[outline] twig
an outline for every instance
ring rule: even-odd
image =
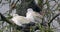
[[[11,21],[4,16],[0,13],[1,18],[2,20],[8,22],[6,23],[13,24],[14,25],[13,21]]]
[[[60,13],[57,14],[57,15],[52,18],[48,24],[49,26],[50,24],[54,19],[60,15]]]

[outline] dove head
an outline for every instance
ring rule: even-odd
[[[26,16],[29,16],[30,15],[34,12],[32,8],[28,8],[27,11]]]
[[[33,10],[34,9],[31,8],[27,9],[27,12],[33,12]]]

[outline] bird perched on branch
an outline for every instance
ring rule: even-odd
[[[29,19],[29,18],[22,16],[17,15],[19,14],[13,14],[13,18],[11,20],[17,25],[18,25],[17,29],[20,30],[20,29],[24,31],[28,31],[30,29],[30,26],[35,26],[35,23],[30,20]],[[27,28],[28,30],[26,30]],[[27,14],[27,16],[28,16],[28,15]]]
[[[41,9],[40,9],[38,5],[34,5],[36,4],[33,2],[33,6],[29,6],[29,8],[27,10],[26,17],[22,16],[21,16],[14,14],[12,19],[14,22],[15,23],[20,26],[25,25],[23,24],[33,25],[36,23],[41,23],[42,21],[43,16],[41,15],[40,14]],[[33,23],[34,24],[32,24],[32,23]]]
[[[22,26],[23,24],[27,24],[31,22],[32,21],[28,20],[29,18],[22,16],[17,15],[19,14],[13,14],[13,18],[11,20],[19,26]]]
[[[37,12],[33,11],[34,10],[30,8],[28,9],[27,10],[26,17],[22,16],[17,15],[19,14],[13,14],[13,18],[10,20],[15,21],[13,22],[20,26],[23,24],[27,24],[31,22],[35,22],[34,23],[38,22],[39,23],[40,21],[40,24],[42,20],[39,20],[44,17]]]

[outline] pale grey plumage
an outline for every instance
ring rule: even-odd
[[[31,19],[31,22],[33,19],[33,22],[40,22],[41,24],[43,16],[41,15],[37,12],[33,11],[34,10],[30,8],[28,9],[27,10],[27,14],[25,15],[29,15],[26,17]]]

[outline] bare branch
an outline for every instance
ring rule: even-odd
[[[60,13],[57,14],[57,15],[52,18],[48,24],[50,25],[50,24],[54,19],[60,15]]]
[[[1,18],[2,20],[7,22],[8,23],[12,25],[17,25],[12,21],[11,21],[4,16],[0,13]]]

